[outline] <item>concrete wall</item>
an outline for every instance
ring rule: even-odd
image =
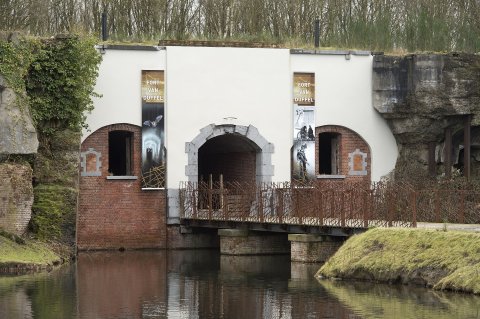
[[[372,105],[372,58],[371,54],[363,55],[324,55],[302,54],[291,54],[291,72],[314,72],[316,85],[315,89],[316,109],[316,126],[331,125],[343,126],[358,133],[367,143],[371,148],[372,164],[371,177],[374,182],[394,169],[398,152],[395,140],[386,122],[375,110]]]
[[[141,126],[141,70],[165,70],[166,66],[165,62],[166,52],[160,48],[152,47],[139,47],[143,49],[136,49],[132,46],[130,50],[118,49],[112,49],[100,50],[103,54],[103,59],[99,69],[99,74],[94,91],[102,96],[94,99],[94,110],[87,117],[88,130],[83,130],[82,143],[90,134],[103,127],[111,124],[120,123],[126,123]]]
[[[280,49],[182,47],[167,47],[167,53],[166,94],[168,167],[167,174],[168,188],[177,188],[180,181],[186,181],[185,168],[188,159],[185,150],[185,143],[193,140],[200,133],[200,129],[210,124],[231,124],[248,126],[253,125],[266,140],[274,145],[275,150],[271,157],[274,170],[272,181],[284,181],[290,179],[290,149],[292,145],[291,130],[291,75],[289,71],[290,50]]]
[[[275,146],[271,158],[274,171],[271,181],[285,181],[290,179],[290,149],[292,145],[292,72],[314,72],[316,83],[316,126],[335,125],[347,127],[360,135],[370,147],[372,160],[371,177],[375,182],[394,168],[398,152],[394,138],[385,121],[372,107],[372,55],[362,55],[325,55],[292,53],[286,49],[183,47],[168,47],[164,49],[143,46],[143,50],[133,49],[127,50],[109,49],[105,50],[95,90],[103,96],[95,101],[95,110],[86,118],[90,131],[84,131],[82,141],[91,133],[104,126],[116,123],[128,123],[141,126],[140,82],[142,69],[165,70],[166,130],[167,164],[167,188],[178,188],[179,182],[187,180],[186,171],[188,160],[184,145],[200,135],[200,129],[212,124],[253,125],[264,138]]]

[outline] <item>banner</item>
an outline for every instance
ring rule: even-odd
[[[293,153],[292,178],[294,182],[307,182],[315,179],[315,88],[315,73],[293,73],[293,138],[294,144],[292,149]]]
[[[166,163],[164,141],[165,132],[164,125],[165,121],[164,104],[164,71],[143,70],[141,82],[142,108],[142,188],[165,188]]]

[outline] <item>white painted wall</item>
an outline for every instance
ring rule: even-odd
[[[344,55],[325,55],[291,54],[291,72],[314,72],[316,85],[315,97],[316,101],[316,126],[329,125],[338,125],[346,127],[356,132],[369,144],[371,151],[372,167],[371,175],[372,181],[376,181],[394,169],[398,153],[395,139],[386,122],[374,109],[372,105],[372,55],[351,55],[348,61]]]
[[[136,50],[125,50],[107,49],[103,55],[103,59],[99,68],[99,76],[96,83],[95,91],[103,96],[94,100],[94,110],[87,117],[88,131],[84,130],[82,137],[82,142],[93,132],[104,126],[119,123],[126,123],[141,126],[141,70],[165,70],[165,50],[154,51]]]
[[[128,123],[141,126],[141,70],[165,70],[167,173],[167,188],[178,188],[179,182],[186,180],[185,169],[187,162],[185,143],[193,140],[199,133],[200,129],[210,124],[254,125],[265,139],[274,144],[275,150],[272,156],[274,171],[273,181],[286,181],[290,179],[290,149],[292,145],[292,82],[293,72],[315,72],[316,82],[316,125],[339,125],[347,127],[361,135],[370,146],[372,154],[372,180],[376,181],[391,171],[394,167],[398,152],[394,138],[385,121],[372,107],[372,57],[352,55],[349,61],[342,55],[320,55],[292,54],[286,49],[218,48],[198,47],[169,47],[165,50],[153,51],[127,50],[105,50],[95,91],[104,96],[94,100],[95,110],[86,117],[90,131],[84,131],[82,141],[92,132],[104,126],[116,123]]]
[[[166,100],[167,159],[168,167],[167,172],[168,188],[177,188],[180,181],[186,181],[185,168],[187,157],[184,144],[191,141],[200,133],[200,129],[210,124],[221,125],[219,124],[254,125],[265,139],[274,144],[275,150],[271,157],[274,170],[273,181],[286,181],[290,179],[290,148],[292,144],[291,131],[292,106],[291,101],[291,77],[289,64],[290,54],[287,49],[218,48],[197,47],[167,47]],[[237,120],[225,120],[232,116]]]

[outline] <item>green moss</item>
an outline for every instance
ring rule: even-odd
[[[366,279],[386,282],[419,283],[441,289],[452,289],[480,293],[480,240],[480,234],[460,232],[447,232],[411,229],[372,229],[363,234],[354,236],[347,241],[339,250],[319,271],[317,275],[332,277]]]
[[[77,193],[76,189],[57,185],[39,185],[34,188],[34,203],[32,208],[33,212],[30,224],[32,230],[38,239],[47,240],[49,239],[67,241],[75,236],[71,235],[74,231],[75,221],[76,201]]]
[[[21,244],[18,243],[0,235],[0,266],[3,264],[26,264],[47,265],[51,265],[55,262],[60,260],[62,258],[52,251],[46,243],[28,240]]]

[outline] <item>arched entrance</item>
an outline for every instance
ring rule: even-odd
[[[243,136],[234,134],[226,134],[210,139],[200,147],[198,155],[198,171],[199,181],[209,181],[211,175],[213,181],[218,181],[221,175],[224,182],[251,182],[256,180],[256,153],[261,151],[255,144]]]
[[[195,137],[192,141],[186,144],[186,152],[188,155],[188,164],[186,167],[186,174],[189,182],[198,182],[201,176],[204,180],[211,174],[218,180],[219,173],[223,174],[226,181],[244,181],[271,182],[273,174],[273,166],[271,163],[271,155],[274,150],[273,144],[269,143],[259,132],[254,126],[244,126],[227,124],[223,125],[210,124],[200,130],[200,134]]]

